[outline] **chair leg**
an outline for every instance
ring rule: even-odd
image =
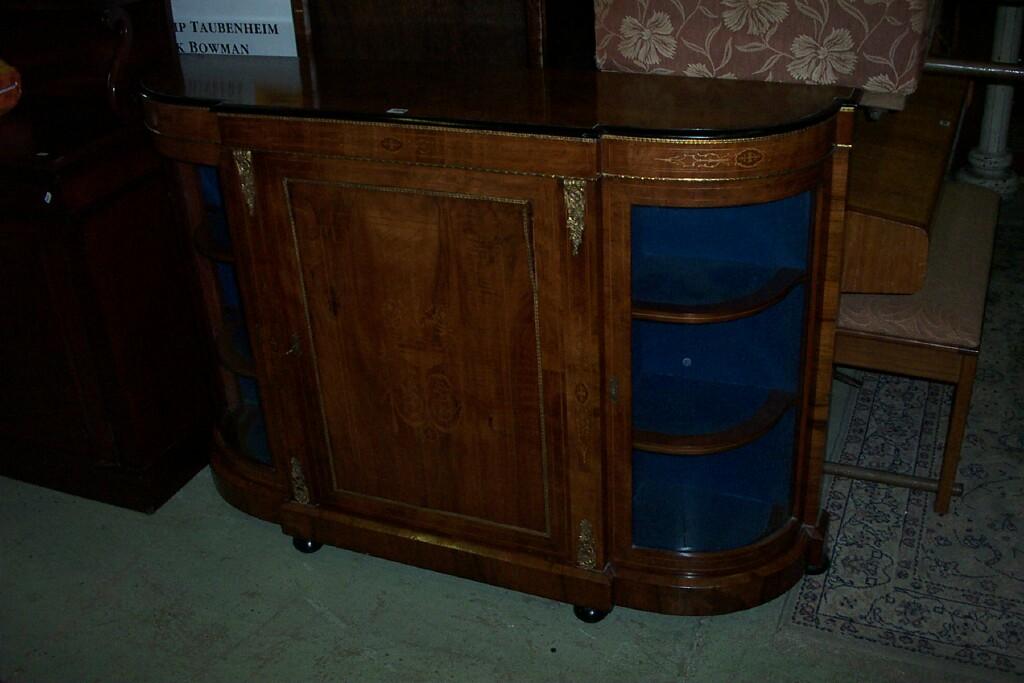
[[[953,401],[940,473],[938,489],[934,504],[934,511],[942,516],[948,512],[952,491],[956,478],[962,445],[972,394],[977,365],[977,355],[961,355],[959,377],[954,389]]]

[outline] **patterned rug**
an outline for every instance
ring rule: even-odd
[[[965,495],[954,499],[949,515],[940,518],[932,510],[933,494],[839,478],[826,481],[823,500],[833,520],[829,533],[831,568],[822,576],[806,578],[789,594],[778,636],[821,637],[834,647],[870,648],[874,657],[881,654],[939,671],[944,676],[987,681],[1024,678],[1024,475],[1024,268],[1024,227],[1002,225],[997,237],[983,342],[959,474]],[[841,431],[829,455],[831,460],[929,477],[938,475],[952,393],[947,385],[861,372],[864,383],[838,420]]]

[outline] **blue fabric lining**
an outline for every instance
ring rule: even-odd
[[[675,435],[701,435],[727,430],[750,419],[764,403],[771,390],[763,387],[724,384],[659,375],[635,377],[633,397],[633,429]]]
[[[724,384],[773,388],[789,392],[796,392],[799,373],[804,307],[804,286],[798,286],[781,302],[756,315],[722,323],[700,324],[685,324],[640,320],[632,321],[632,364],[634,379],[658,375],[670,378],[688,379]],[[634,392],[640,387],[634,382]]]
[[[201,192],[204,204],[211,207],[222,208],[223,204],[219,181],[219,174],[217,168],[213,166],[204,165],[200,165],[195,168],[197,168],[200,180],[201,188]]]
[[[242,453],[261,463],[269,466],[272,462],[265,421],[261,404],[259,387],[257,382],[252,378],[239,376],[237,382],[243,405],[254,409],[249,411],[251,418],[247,424],[245,433],[240,435],[244,442],[240,444]]]
[[[724,207],[703,207],[699,208],[634,206],[631,212],[631,253],[634,264],[650,257],[669,256],[710,261],[724,261],[778,268],[783,267],[806,269],[812,200],[811,192],[805,192],[794,196],[766,203]]]
[[[720,551],[746,546],[779,528],[789,519],[796,410],[790,409],[770,432],[754,442],[730,451],[701,456],[672,456],[639,451],[633,452],[633,539],[636,546],[677,551]]]
[[[811,192],[767,203],[726,207],[683,208],[675,207],[633,206],[631,214],[631,274],[632,298],[634,302],[693,305],[722,303],[752,293],[762,286],[781,268],[806,269],[811,208]]]
[[[633,429],[674,435],[696,435],[722,431],[743,423],[759,409],[772,389],[798,394],[806,293],[800,284],[778,303],[757,314],[722,323],[670,323],[634,319],[632,329]],[[634,206],[631,213],[631,283],[633,303],[692,306],[720,304],[756,292],[782,268],[807,269],[813,194],[805,193],[763,204],[703,208]],[[781,527],[789,517],[797,409],[791,408],[766,435],[737,449],[701,456],[670,456],[635,450],[633,454],[633,540],[637,546],[678,551],[720,551],[746,546]]]
[[[223,200],[219,182],[219,174],[217,168],[210,166],[197,166],[200,180],[201,195],[205,207],[207,227],[209,238],[212,244],[221,249],[230,252],[232,248],[232,244],[223,205]]]

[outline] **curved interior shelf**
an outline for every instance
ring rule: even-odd
[[[683,262],[679,259],[647,259],[648,267],[656,261],[658,268],[647,267],[642,275],[634,278],[633,318],[665,322],[696,323],[724,322],[756,314],[781,301],[797,286],[806,281],[806,274],[801,270],[793,268],[774,269],[735,263],[715,263],[687,261]]]
[[[755,441],[773,428],[779,420],[795,403],[795,395],[778,389],[739,385],[655,375],[640,377],[634,386],[633,407],[633,447],[640,450],[669,455],[704,455],[737,448]]]
[[[633,450],[632,463],[633,542],[636,546],[682,552],[722,551],[747,546],[783,527],[791,515],[791,484],[796,410],[790,410],[764,435],[750,443],[721,453],[681,458],[638,450]]]

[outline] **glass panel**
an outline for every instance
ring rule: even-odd
[[[231,446],[247,457],[266,465],[272,465],[272,458],[269,447],[265,421],[261,404],[258,384],[254,379],[238,376],[237,381],[241,402],[228,414],[228,423],[225,430],[225,436]]]
[[[219,175],[216,167],[206,166],[199,166],[198,171],[201,183],[201,193],[205,208],[208,238],[212,246],[219,250],[229,253],[232,248],[219,182]]]
[[[635,320],[632,329],[633,429],[681,434],[699,434],[723,430],[738,425],[756,412],[772,389],[794,394],[798,387],[805,289],[796,287],[782,302],[756,315],[724,323],[704,324],[685,324]]]
[[[222,334],[227,335],[231,348],[241,357],[251,364],[252,358],[251,346],[242,305],[240,290],[238,284],[236,271],[232,264],[222,262],[215,264],[216,277],[220,291],[222,322]]]
[[[676,551],[719,551],[745,546],[780,528],[790,517],[792,476],[807,285],[800,279],[807,269],[812,208],[811,192],[783,199],[756,205],[692,208],[638,206],[632,207],[632,297],[637,317],[632,322],[632,423],[636,446],[633,452],[633,539],[636,546]],[[706,308],[739,300],[755,301],[764,296],[758,306],[742,307],[725,322],[706,322],[715,318],[650,319],[650,312]],[[790,278],[786,289],[767,284],[784,276]],[[686,438],[711,435],[702,442]]]
[[[225,390],[228,401],[222,432],[227,443],[244,456],[266,465],[272,464],[258,382],[252,376],[253,356],[235,265],[229,260],[213,260],[213,269],[218,288],[221,311],[221,329],[218,347],[223,367],[231,373],[227,375],[233,385]],[[217,169],[209,166],[200,166],[198,170],[201,183],[201,192],[207,219],[205,227],[210,245],[220,254],[231,256],[231,241],[224,210]]]
[[[756,441],[733,450],[703,456],[673,456],[637,451],[633,452],[633,539],[636,546],[677,551],[720,551],[746,546],[780,528],[789,518],[795,421],[795,410],[790,409],[771,431]]]
[[[769,203],[729,207],[695,208],[634,206],[631,213],[632,292],[634,301],[650,304],[704,305],[728,301],[756,291],[765,284],[782,268],[806,269],[809,227],[811,215],[811,194],[805,193]]]

